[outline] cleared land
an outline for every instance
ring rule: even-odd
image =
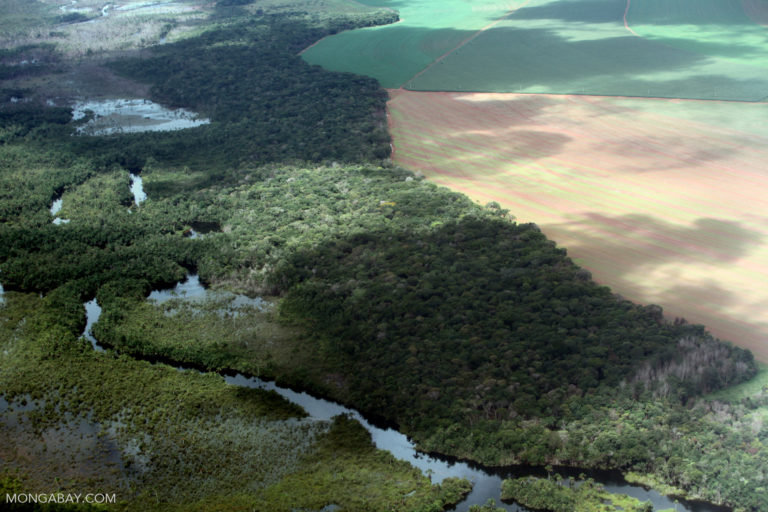
[[[755,0],[698,1],[694,0],[635,2],[624,0],[527,0],[474,4],[423,0],[407,6],[392,1],[375,3],[401,11],[401,24],[347,32],[326,39],[304,54],[306,61],[331,69],[359,73],[377,78],[384,87],[431,91],[469,91],[574,94],[756,101],[768,97],[764,22],[768,17],[766,5]]]
[[[716,335],[752,349],[759,360],[768,361],[768,277],[768,171],[764,165],[768,158],[768,104],[509,94],[420,93],[392,89],[389,110],[397,164],[422,172],[434,182],[462,191],[480,202],[497,201],[524,222],[535,222],[599,281],[631,300],[662,305],[668,316],[705,324]]]

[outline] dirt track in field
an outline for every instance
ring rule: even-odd
[[[567,96],[469,93],[429,93],[392,90],[389,111],[397,164],[422,172],[432,181],[458,190],[483,203],[497,201],[523,222],[535,222],[580,264],[592,272],[596,280],[631,300],[662,305],[668,317],[685,317],[689,322],[705,324],[715,335],[751,349],[759,360],[768,361],[768,244],[768,131],[763,120],[768,117],[768,104]]]

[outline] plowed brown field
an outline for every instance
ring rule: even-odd
[[[662,305],[667,315],[706,325],[717,336],[753,350],[758,359],[768,362],[768,125],[768,104],[571,96],[469,93],[429,93],[392,90],[389,110],[395,162],[413,170],[420,170],[432,181],[463,192],[482,203],[497,201],[523,222],[535,222],[578,263],[592,272],[596,280],[631,300]]]

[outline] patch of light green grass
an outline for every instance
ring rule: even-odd
[[[760,394],[768,388],[768,365],[763,363],[758,363],[759,367],[758,373],[755,377],[744,383],[718,391],[707,396],[706,398],[728,402],[735,402],[745,398],[754,397]]]

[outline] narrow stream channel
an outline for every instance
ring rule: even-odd
[[[500,497],[501,483],[504,478],[528,476],[547,476],[544,468],[525,466],[513,466],[494,468],[468,462],[430,455],[417,451],[413,442],[405,435],[389,427],[379,425],[356,410],[331,401],[315,397],[305,392],[299,392],[256,378],[239,374],[223,375],[226,382],[231,385],[275,391],[289,401],[302,407],[311,417],[321,420],[329,420],[338,414],[347,414],[361,423],[370,433],[377,448],[388,451],[395,457],[417,467],[436,484],[449,477],[465,478],[473,483],[473,489],[466,499],[457,505],[454,510],[461,512],[467,512],[471,505],[483,504],[489,499],[494,499],[499,507],[511,512],[530,512],[527,508],[514,504],[502,503]],[[729,512],[729,508],[702,502],[676,500],[639,486],[628,484],[619,471],[600,471],[574,468],[556,467],[555,472],[565,477],[576,477],[583,474],[601,484],[610,492],[625,494],[643,501],[651,501],[656,511],[670,509],[680,512]],[[173,298],[204,298],[211,293],[203,287],[196,275],[188,275],[186,279],[171,289],[153,291],[148,298],[160,302]],[[85,303],[87,322],[83,335],[97,351],[105,351],[91,333],[91,329],[101,315],[101,309],[95,299]],[[185,366],[178,366],[179,371],[199,371]],[[260,301],[261,299],[244,298],[250,301]]]

